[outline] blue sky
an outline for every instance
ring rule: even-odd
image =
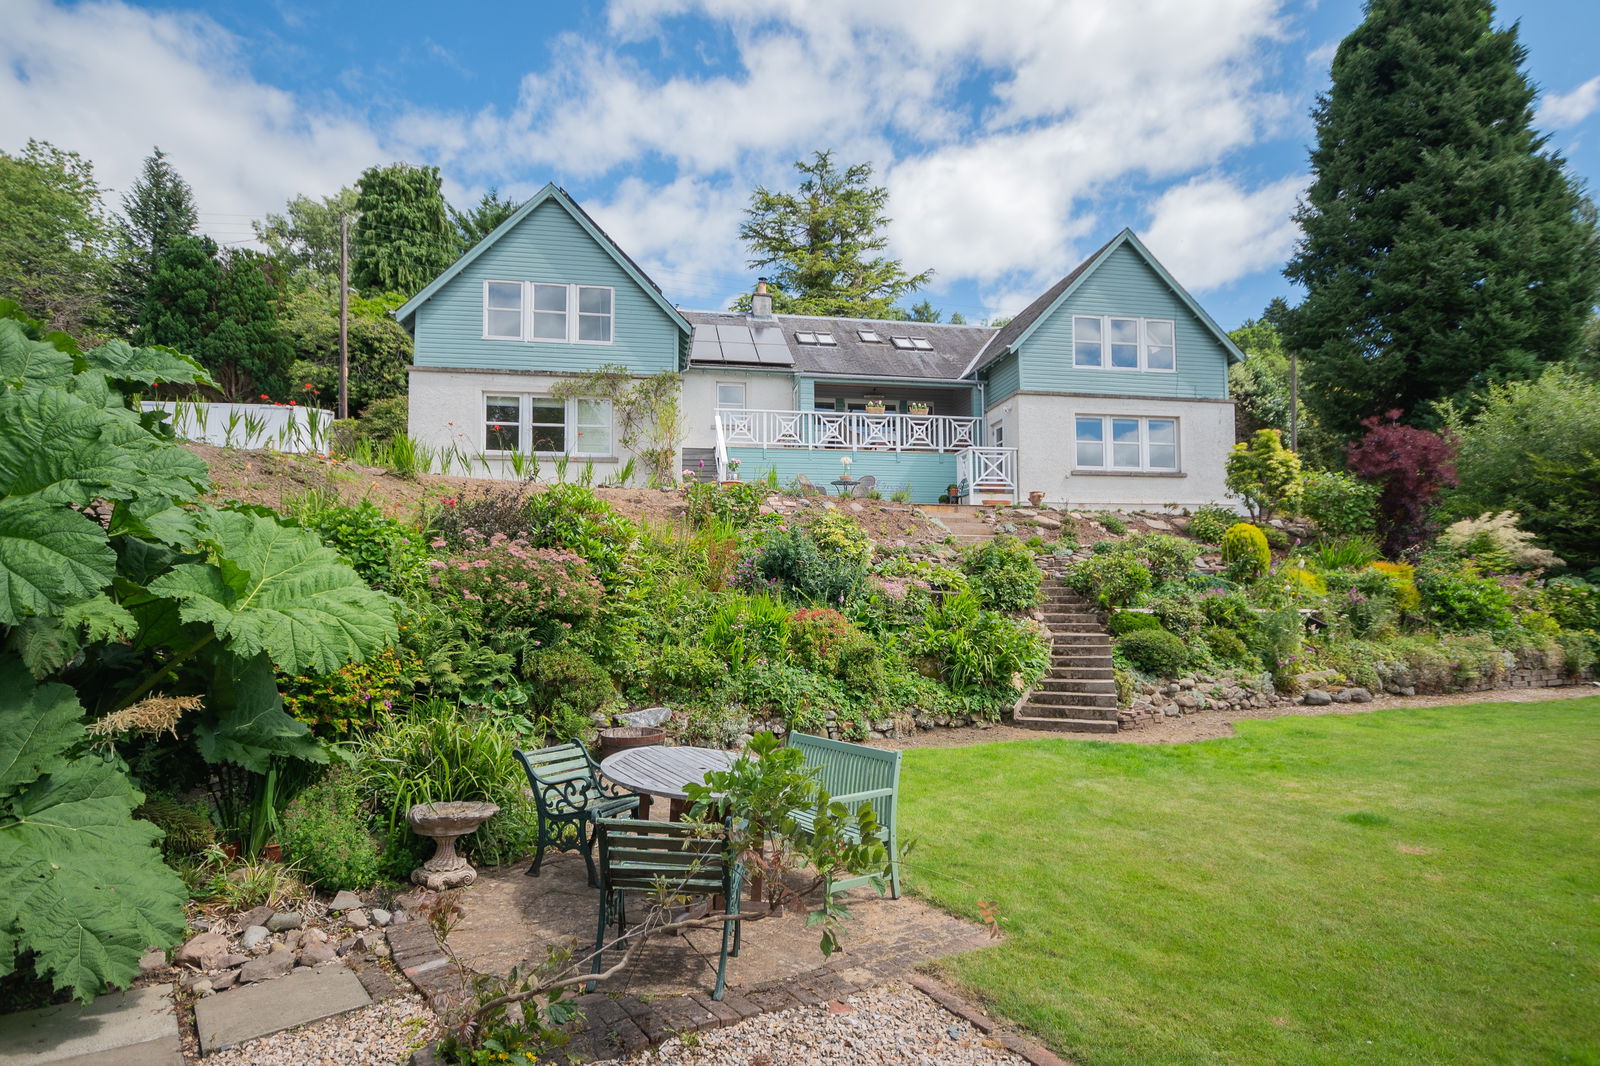
[[[88,155],[107,186],[124,189],[153,144],[161,144],[195,188],[204,228],[223,243],[248,241],[250,222],[297,192],[324,195],[353,182],[365,165],[399,159],[441,166],[451,200],[464,205],[490,185],[524,196],[551,179],[567,187],[683,307],[720,307],[753,281],[736,228],[753,184],[789,184],[792,160],[832,147],[843,162],[870,161],[891,193],[892,249],[912,270],[935,269],[929,299],[972,320],[1013,312],[1124,225],[1132,226],[1226,328],[1291,290],[1279,273],[1296,234],[1289,216],[1306,181],[1311,107],[1337,42],[1360,20],[1357,0],[880,0],[618,0],[555,4],[67,2],[0,0],[8,32],[0,42],[0,148],[12,151],[33,136]],[[1600,183],[1600,5],[1588,0],[1522,0],[1498,5],[1500,22],[1520,20],[1532,78],[1545,94],[1539,120],[1580,178]]]

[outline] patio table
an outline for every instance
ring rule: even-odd
[[[670,819],[680,821],[687,807],[687,785],[703,783],[706,773],[728,769],[741,754],[709,748],[684,746],[651,746],[623,750],[607,757],[600,762],[601,774],[621,787],[650,796],[660,796],[670,800]],[[641,802],[640,817],[648,817],[648,799]]]

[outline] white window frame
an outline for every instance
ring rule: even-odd
[[[1076,413],[1074,417],[1074,434],[1072,440],[1073,469],[1110,472],[1136,473],[1177,474],[1182,472],[1182,438],[1181,419],[1175,416],[1157,415]],[[1139,466],[1114,465],[1115,443],[1112,434],[1112,421],[1134,421],[1138,423],[1140,457]],[[1155,467],[1150,465],[1150,424],[1152,422],[1171,422],[1173,429],[1174,466],[1169,467]],[[1098,419],[1101,429],[1102,462],[1098,466],[1079,463],[1079,445],[1088,442],[1078,436],[1078,422]]]
[[[527,333],[528,308],[527,303],[529,294],[525,285],[520,282],[497,279],[487,279],[483,281],[482,294],[482,339],[522,342]],[[490,302],[489,297],[491,285],[518,285],[520,302],[518,310],[519,319],[518,323],[519,331],[515,336],[493,334],[490,330]],[[502,308],[498,310],[509,310],[509,308]]]
[[[716,393],[716,401],[715,406],[717,410],[743,410],[748,408],[748,383],[742,382],[719,381],[715,383]],[[724,388],[739,390],[739,401],[735,403],[725,403],[722,394]]]
[[[493,278],[482,282],[482,340],[521,343],[562,344],[598,346],[611,346],[615,344],[616,328],[616,291],[613,286],[578,283],[527,281]],[[492,335],[489,330],[489,288],[490,284],[521,285],[521,336]],[[565,320],[565,334],[562,338],[533,336],[535,285],[566,288],[566,308],[562,313]],[[610,312],[603,316],[598,313],[580,311],[582,290],[603,290],[608,293]],[[580,338],[580,319],[606,317],[609,325],[607,340],[586,340]]]
[[[490,420],[486,415],[489,398],[516,398],[518,405],[518,433],[519,449],[522,453],[544,457],[612,458],[615,453],[615,417],[610,401],[586,397],[574,397],[563,402],[563,437],[567,446],[565,451],[533,451],[534,425],[553,425],[553,423],[534,423],[532,419],[534,401],[550,404],[554,398],[543,394],[485,390],[480,398],[482,412],[480,442],[483,453],[488,456],[503,457],[513,453],[507,450],[488,448],[488,439]],[[580,424],[578,410],[580,404],[592,404],[603,409],[607,436],[606,451],[577,450],[583,432],[599,423]]]
[[[1176,319],[1148,318],[1126,315],[1096,315],[1074,314],[1072,326],[1071,360],[1074,369],[1148,373],[1176,373],[1178,364],[1176,337]],[[1111,323],[1113,320],[1137,322],[1137,346],[1138,354],[1136,367],[1112,367],[1111,362]],[[1148,357],[1152,343],[1148,325],[1153,322],[1165,323],[1172,333],[1172,366],[1165,368],[1148,366]],[[1078,362],[1078,320],[1098,320],[1100,332],[1100,362],[1096,364]]]

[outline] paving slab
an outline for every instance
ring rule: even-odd
[[[0,1061],[11,1066],[183,1066],[176,1015],[171,998],[173,984],[163,984],[100,996],[90,1004],[66,1004],[0,1017]]]
[[[372,1001],[356,974],[345,966],[323,966],[252,985],[243,986],[199,1000],[195,1005],[195,1019],[202,1051],[206,1055],[251,1040],[370,1005]]]

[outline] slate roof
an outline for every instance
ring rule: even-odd
[[[1066,290],[1072,286],[1083,274],[1119,237],[1113,237],[1027,306],[996,332],[983,351],[974,369],[980,369],[999,356],[1014,343],[1043,315],[1050,309]]]
[[[992,327],[814,316],[779,315],[772,319],[755,319],[741,312],[683,311],[694,328],[689,365],[696,367],[740,366],[745,367],[782,366],[766,343],[758,347],[767,351],[750,352],[736,335],[742,328],[778,327],[792,362],[793,373],[867,376],[885,378],[959,379],[996,331]],[[920,338],[929,342],[932,350],[908,350],[894,347],[890,337]],[[795,335],[799,333],[829,333],[835,345],[800,344]],[[878,343],[863,341],[858,334],[863,331],[875,332],[882,340]]]

